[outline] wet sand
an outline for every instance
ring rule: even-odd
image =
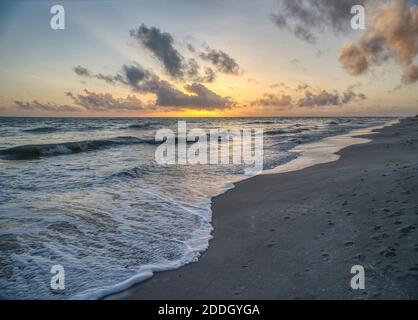
[[[341,157],[338,161],[312,166],[302,170],[277,174],[261,175],[238,183],[235,188],[213,199],[213,237],[209,248],[198,261],[176,270],[158,273],[152,278],[120,293],[107,297],[111,299],[357,299],[418,299],[418,117],[401,120],[400,124],[380,129],[378,134],[367,136],[372,142],[347,147],[338,153]],[[350,270],[353,265],[362,265],[365,269],[365,290],[353,290],[350,286]]]

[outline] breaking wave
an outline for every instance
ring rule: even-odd
[[[26,160],[37,159],[43,157],[71,154],[104,149],[111,147],[147,143],[148,144],[158,144],[161,142],[157,142],[151,139],[142,139],[126,136],[128,137],[118,137],[110,139],[100,140],[90,140],[75,142],[70,142],[46,144],[28,145],[19,146],[6,149],[0,151],[0,156],[5,159],[10,160]]]
[[[37,128],[25,129],[21,131],[28,133],[35,133],[41,134],[46,133],[50,133],[54,132],[59,131],[59,129],[55,127],[39,127]]]

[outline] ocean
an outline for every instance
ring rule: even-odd
[[[150,277],[157,271],[173,269],[197,260],[202,252],[207,249],[211,238],[211,197],[218,195],[233,187],[233,183],[249,177],[245,173],[244,166],[236,164],[202,165],[159,165],[155,159],[155,151],[159,144],[154,141],[157,129],[168,128],[176,131],[178,120],[186,121],[188,128],[215,129],[264,129],[264,169],[272,169],[299,157],[295,147],[305,143],[347,133],[355,129],[377,126],[387,122],[390,118],[345,118],[192,118],[184,119],[162,118],[143,119],[125,118],[0,118],[0,299],[96,299]],[[51,290],[51,267],[55,265],[62,265],[65,271],[65,290]]]

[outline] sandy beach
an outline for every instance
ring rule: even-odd
[[[299,171],[259,176],[238,183],[235,188],[213,200],[213,211],[214,239],[210,242],[210,246],[197,263],[193,263],[174,271],[158,273],[152,278],[125,291],[108,297],[112,299],[418,299],[418,247],[417,238],[418,200],[417,194],[418,178],[418,118],[408,118],[393,126],[381,129],[379,133],[370,136],[372,142],[348,147],[339,152],[341,158],[335,162],[316,165]],[[365,290],[352,290],[350,286],[350,268],[357,264],[364,265],[366,286]]]

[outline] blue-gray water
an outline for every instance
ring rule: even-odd
[[[171,128],[176,131],[178,119],[76,119],[34,118],[0,118],[0,298],[14,298],[57,299],[87,297],[95,298],[119,288],[119,284],[133,277],[149,274],[149,270],[162,270],[179,266],[197,259],[201,252],[207,248],[211,233],[210,197],[221,193],[233,182],[243,179],[243,167],[235,165],[178,165],[162,166],[155,163],[154,154],[157,146],[154,142],[155,131],[160,128]],[[188,128],[197,127],[207,130],[213,128],[231,129],[264,128],[264,169],[272,168],[299,156],[288,151],[298,144],[348,132],[354,129],[374,126],[387,122],[387,118],[210,118],[206,119],[186,119]],[[50,289],[51,265],[61,264],[65,269],[65,291],[55,292]]]

